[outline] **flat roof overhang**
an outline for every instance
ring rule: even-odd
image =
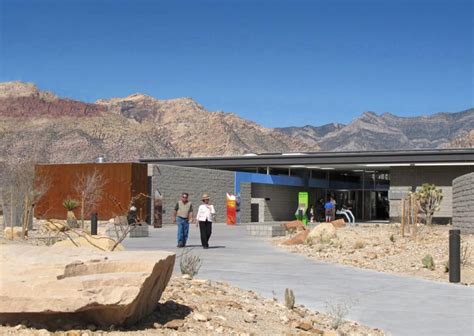
[[[363,167],[383,168],[387,169],[392,166],[416,166],[431,165],[435,166],[458,165],[472,165],[474,170],[474,149],[451,149],[447,150],[438,149],[434,150],[385,151],[332,152],[296,153],[276,153],[248,154],[240,156],[205,157],[173,158],[160,158],[140,159],[140,162],[190,167],[211,168],[249,168],[264,167],[301,168],[318,169],[320,165],[324,168],[329,166],[342,169],[359,169]]]

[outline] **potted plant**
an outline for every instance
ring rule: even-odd
[[[65,199],[63,202],[63,206],[66,208],[67,212],[67,225],[72,228],[78,228],[77,218],[76,217],[73,211],[73,210],[79,206],[79,202],[73,199]]]

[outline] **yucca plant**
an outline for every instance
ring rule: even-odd
[[[79,202],[73,199],[66,199],[63,201],[63,205],[68,211],[72,211],[79,206]]]
[[[72,228],[78,228],[77,219],[73,211],[73,210],[79,206],[79,202],[77,200],[71,199],[66,199],[63,201],[63,205],[67,210],[67,225]]]

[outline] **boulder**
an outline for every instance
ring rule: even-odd
[[[301,231],[306,230],[306,229],[304,225],[301,221],[297,220],[293,220],[295,221],[288,222],[283,224],[283,226],[287,231],[292,230]]]
[[[333,221],[330,223],[334,225],[334,227],[338,228],[345,227],[346,225],[346,221],[345,223],[344,219],[338,219]]]
[[[13,228],[11,227],[6,227],[4,230],[4,237],[7,239],[22,239],[23,237],[22,227],[14,226]]]
[[[57,232],[62,232],[70,230],[70,227],[67,225],[65,221],[60,220],[56,220],[50,219],[51,220],[46,220],[42,221],[42,230],[44,231]]]
[[[16,325],[26,320],[33,326],[44,326],[50,328],[60,328],[65,325],[75,325],[86,326],[91,324],[106,330],[112,325],[133,325],[142,318],[155,310],[162,293],[171,277],[175,260],[175,253],[160,251],[142,251],[104,252],[85,248],[61,249],[60,254],[56,248],[9,244],[1,245],[0,262],[2,266],[0,293],[0,324]]]
[[[294,245],[303,244],[306,240],[307,237],[310,232],[310,231],[305,229],[305,230],[297,234],[293,237],[289,239],[282,243],[284,245]]]
[[[318,225],[308,234],[308,235],[306,239],[307,242],[314,242],[312,243],[321,242],[327,242],[331,239],[336,237],[336,229],[332,223],[322,223]]]

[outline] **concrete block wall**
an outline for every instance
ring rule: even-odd
[[[470,173],[459,177],[453,180],[453,198],[452,209],[453,217],[452,219],[454,227],[460,229],[462,233],[474,233],[474,173]]]
[[[241,183],[240,186],[241,204],[240,217],[241,223],[250,223],[251,221],[251,183]]]
[[[161,165],[155,165],[152,178],[153,192],[158,188],[163,197],[163,224],[168,224],[172,223],[172,214],[174,207],[182,192],[188,192],[190,201],[194,204],[194,214],[196,215],[198,206],[202,204],[201,197],[203,193],[208,193],[216,210],[216,222],[226,222],[226,193],[234,193],[234,172],[218,170],[195,168]]]
[[[251,224],[247,224],[246,226],[247,234],[251,235],[252,236],[275,237],[280,236],[284,236],[286,235],[286,231],[281,224],[282,223],[277,223],[269,222],[271,223],[260,224],[262,223]]]
[[[252,184],[252,198],[265,198],[265,209],[264,215],[265,221],[286,221],[295,219],[294,215],[298,206],[298,193],[302,191],[307,191],[305,188],[299,187],[275,185],[259,184]]]
[[[468,166],[460,166],[420,167],[392,167],[390,171],[390,189],[389,193],[390,207],[390,220],[399,222],[401,209],[401,196],[413,190],[414,191],[424,183],[431,183],[442,189],[443,197],[440,210],[434,214],[433,223],[447,224],[451,222],[452,218],[452,208],[453,204],[452,189],[452,181],[456,178],[472,171],[472,167]]]

